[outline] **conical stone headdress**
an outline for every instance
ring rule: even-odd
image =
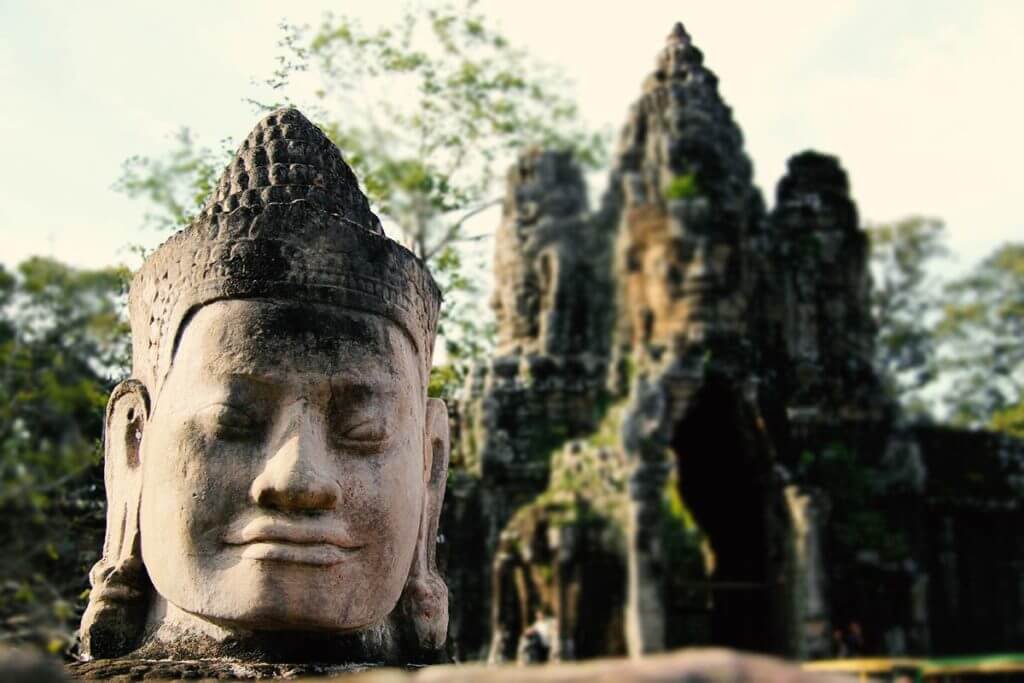
[[[219,300],[245,298],[285,299],[328,304],[386,316],[406,331],[429,367],[441,297],[439,289],[420,258],[386,236],[338,148],[296,109],[279,109],[265,117],[244,141],[203,210],[188,227],[171,237],[147,259],[131,284],[129,299],[133,344],[133,373],[153,389],[165,376],[182,323],[200,306]]]

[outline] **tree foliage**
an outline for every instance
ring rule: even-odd
[[[987,428],[1024,437],[1024,310],[1024,244],[1012,243],[1000,247],[963,276],[943,284],[933,274],[937,261],[948,256],[942,223],[935,219],[913,217],[894,222],[870,226],[874,282],[873,306],[878,326],[877,361],[893,392],[913,416],[927,416],[937,410],[946,419],[963,426]]]
[[[34,257],[21,264],[16,277],[1,270],[4,307],[0,355],[0,481],[3,485],[0,503],[17,502],[44,505],[46,500],[36,497],[42,486],[51,487],[63,475],[81,468],[96,458],[95,443],[102,431],[101,416],[113,379],[124,374],[128,361],[129,335],[122,313],[122,294],[128,273],[123,269],[77,270],[48,258]]]
[[[32,642],[58,652],[71,641],[83,603],[80,594],[102,541],[102,482],[99,465],[104,405],[113,383],[127,372],[129,333],[122,315],[125,269],[78,270],[47,258],[34,257],[22,263],[14,274],[0,267],[0,527],[6,546],[0,562],[0,619],[5,640]]]
[[[223,139],[217,150],[198,145],[190,129],[183,127],[174,134],[172,147],[165,157],[132,156],[123,163],[121,176],[115,184],[115,190],[148,203],[149,209],[144,217],[144,227],[164,231],[175,230],[187,225],[205,202],[214,189],[224,166],[230,159],[230,138]]]
[[[444,6],[419,12],[409,10],[392,25],[369,30],[350,17],[329,14],[315,31],[293,27],[285,44],[292,53],[294,69],[311,69],[316,75],[316,97],[325,128],[357,168],[375,205],[394,222],[414,250],[430,262],[448,246],[465,238],[464,227],[467,216],[494,202],[494,177],[516,152],[530,145],[573,148],[584,162],[597,162],[603,147],[601,137],[585,132],[564,78],[529,59],[524,51],[513,47],[470,3],[462,7]]]
[[[584,163],[598,164],[604,150],[604,137],[587,131],[561,74],[530,59],[524,51],[514,46],[471,3],[407,9],[387,26],[366,27],[351,16],[328,14],[317,28],[284,25],[277,68],[263,81],[272,95],[249,100],[261,110],[295,102],[303,107],[343,152],[387,229],[428,262],[446,297],[440,325],[449,361],[476,357],[490,347],[494,327],[479,290],[481,262],[466,245],[487,236],[467,232],[467,221],[500,201],[495,181],[519,149],[532,145],[572,148]],[[167,158],[136,157],[127,161],[118,187],[131,196],[144,199],[156,210],[147,222],[163,229],[183,224],[196,212],[216,179],[214,170],[224,165],[224,152],[198,146],[186,129]],[[311,91],[307,99],[296,94]]]
[[[972,426],[987,426],[1024,437],[1024,299],[1024,244],[1012,243],[1001,246],[965,276],[953,282],[946,288],[942,319],[936,329],[937,336],[944,348],[943,369],[952,385],[945,401],[955,422]]]
[[[866,226],[870,237],[873,282],[872,307],[878,329],[876,344],[876,363],[894,396],[913,414],[927,415],[930,411],[922,391],[936,380],[938,371],[937,340],[934,332],[941,298],[941,287],[931,270],[937,260],[948,256],[942,222],[933,218],[914,216],[893,222]]]

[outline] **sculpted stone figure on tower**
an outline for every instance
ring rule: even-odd
[[[770,216],[775,238],[771,249],[776,271],[784,273],[789,316],[784,322],[787,350],[792,366],[788,402],[800,410],[812,406],[834,417],[864,417],[885,407],[878,378],[872,364],[875,330],[870,311],[870,275],[868,269],[868,235],[860,228],[856,206],[849,195],[849,181],[837,158],[807,150],[789,159],[786,174],[778,184],[776,205]]]
[[[642,355],[647,351],[676,353],[695,348],[711,338],[736,337],[743,334],[748,291],[743,245],[760,212],[759,195],[751,185],[751,165],[742,148],[742,136],[719,92],[717,77],[703,64],[703,56],[681,24],[676,24],[658,58],[655,70],[644,82],[642,97],[634,104],[621,135],[615,171],[621,182],[624,204],[615,265],[621,309],[616,345]]]
[[[534,148],[521,155],[508,173],[502,220],[495,238],[495,275],[498,283],[491,301],[498,325],[498,354],[533,354],[556,356],[582,353],[592,341],[595,315],[588,309],[586,280],[592,274],[579,272],[587,266],[588,246],[587,200],[581,172],[568,151],[544,151]]]
[[[202,214],[149,257],[133,281],[129,297],[133,347],[133,374],[111,394],[106,416],[107,531],[102,557],[90,573],[93,588],[81,628],[83,653],[91,658],[190,659],[227,656],[249,661],[424,662],[436,659],[447,629],[447,590],[434,565],[435,540],[448,463],[448,425],[445,404],[426,395],[441,292],[420,260],[386,236],[337,148],[296,109],[281,109],[266,116],[243,143]]]

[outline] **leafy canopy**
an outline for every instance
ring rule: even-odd
[[[934,332],[941,299],[941,287],[931,271],[937,260],[948,256],[943,222],[933,218],[914,216],[893,222],[865,226],[870,238],[873,282],[872,295],[872,308],[878,330],[876,342],[876,362],[892,393],[910,413],[922,416],[928,415],[930,407],[923,391],[937,379],[937,340]]]
[[[26,259],[13,274],[0,266],[0,537],[7,539],[0,563],[0,622],[5,623],[3,637],[10,642],[30,642],[56,653],[71,644],[84,601],[80,595],[86,586],[86,575],[103,540],[102,475],[99,465],[103,415],[107,396],[115,381],[126,374],[128,363],[128,329],[123,317],[125,269],[79,270],[45,257]]]
[[[1000,247],[963,276],[945,284],[933,276],[933,265],[948,255],[942,223],[934,218],[912,217],[897,222],[870,226],[874,283],[872,302],[878,327],[877,360],[891,390],[912,415],[927,417],[936,409],[959,426],[982,427],[1024,437],[1024,302],[1024,244],[1010,243]]]
[[[951,415],[956,422],[973,426],[987,426],[1024,437],[1024,292],[1024,244],[1010,243],[1000,247],[965,276],[947,286],[942,318],[935,331],[945,347],[943,370],[953,383],[946,399]]]
[[[351,16],[328,14],[316,28],[284,24],[277,69],[264,81],[271,97],[249,100],[263,111],[297,101],[342,150],[388,230],[426,260],[446,296],[440,327],[450,362],[477,357],[491,347],[494,326],[479,288],[483,255],[471,247],[488,236],[466,230],[469,220],[500,201],[496,181],[517,151],[532,145],[571,148],[584,164],[597,165],[603,158],[606,137],[586,130],[565,80],[557,71],[535,62],[508,41],[477,9],[475,3],[406,9],[392,24],[368,28]],[[163,230],[183,225],[197,212],[229,156],[227,140],[216,150],[198,145],[188,129],[183,129],[167,158],[135,157],[126,161],[118,189],[148,202],[153,210],[146,222]],[[303,102],[296,93],[309,91],[313,95]]]

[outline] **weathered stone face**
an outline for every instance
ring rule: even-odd
[[[377,625],[392,611],[406,581],[416,541],[425,492],[423,437],[425,386],[414,347],[398,327],[382,318],[329,307],[273,302],[223,301],[202,308],[184,330],[172,368],[155,406],[141,446],[144,487],[141,506],[142,550],[148,573],[160,598],[190,614],[248,629],[324,629],[346,631]]]
[[[751,169],[742,147],[742,137],[717,89],[717,77],[703,65],[703,57],[680,24],[675,27],[657,58],[655,71],[645,80],[642,96],[633,106],[620,138],[612,184],[620,184],[624,206],[617,240],[616,275],[619,282],[619,314],[626,318],[619,326],[619,346],[633,349],[642,358],[647,351],[681,353],[712,338],[735,338],[745,335],[745,314],[749,297],[745,251],[751,227],[758,219],[758,194],[750,183]]]
[[[584,217],[587,209],[586,195],[581,172],[567,152],[530,150],[521,155],[508,173],[502,220],[495,238],[495,273],[498,283],[491,301],[498,326],[498,354],[533,353],[560,355],[584,352],[584,344],[574,337],[585,336],[592,315],[581,292],[589,283],[576,265],[590,250]]]
[[[626,255],[624,272],[635,347],[652,344],[666,346],[674,344],[679,348],[703,340],[710,335],[735,334],[739,329],[743,298],[737,282],[740,263],[740,249],[735,232],[726,225],[715,225],[708,220],[703,206],[674,201],[666,212],[659,207],[645,207],[628,211],[625,221],[631,237],[631,245]]]
[[[794,369],[790,388],[792,403],[802,406],[816,405],[827,412],[850,415],[877,412],[884,407],[879,399],[878,378],[872,366],[875,330],[870,311],[870,277],[867,266],[869,240],[858,224],[857,208],[850,197],[848,177],[836,158],[808,150],[789,159],[787,174],[779,181],[776,205],[769,219],[774,233],[770,251],[774,269],[780,274],[790,298],[785,307],[789,312],[784,324],[787,352]]]

